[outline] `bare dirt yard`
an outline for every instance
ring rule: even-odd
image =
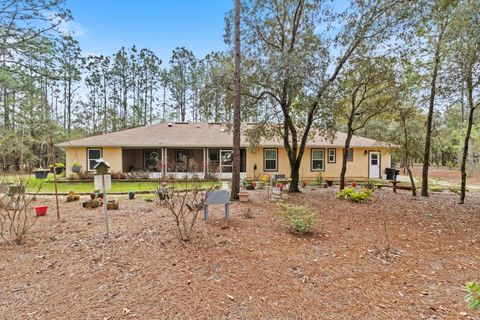
[[[276,214],[276,204],[269,202],[265,191],[253,191],[252,203],[232,205],[233,220],[224,222],[222,208],[211,207],[211,222],[199,221],[192,241],[185,243],[178,242],[173,221],[166,210],[153,203],[122,198],[120,211],[110,211],[112,234],[111,239],[105,239],[102,209],[85,210],[77,203],[62,203],[63,222],[57,222],[53,209],[53,198],[38,198],[36,204],[50,204],[49,215],[39,218],[25,243],[20,246],[6,245],[0,246],[0,319],[480,319],[480,312],[467,309],[463,288],[466,282],[480,279],[480,194],[469,194],[465,205],[457,205],[458,195],[433,193],[429,198],[413,198],[405,191],[394,194],[391,189],[377,190],[369,203],[357,204],[335,198],[335,189],[309,189],[302,194],[289,196],[288,203],[310,204],[321,221],[317,232],[306,237],[289,233]],[[384,226],[385,219],[392,253],[388,259],[383,255],[386,245]],[[243,217],[249,207],[254,218]]]
[[[457,168],[439,167],[432,165],[429,169],[429,177],[434,179],[441,180],[459,185],[461,180],[461,174],[459,169]],[[476,170],[473,175],[467,177],[467,185],[480,186],[480,171]],[[416,165],[412,167],[412,173],[414,177],[421,178],[422,174],[422,165]],[[403,173],[403,169],[401,169],[401,175],[407,175]]]

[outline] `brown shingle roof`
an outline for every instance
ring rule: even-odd
[[[168,123],[161,123],[153,125],[141,127],[95,136],[64,142],[59,144],[60,147],[232,147],[232,133],[223,126],[219,124],[204,123],[173,123],[170,127]],[[337,132],[333,141],[318,135],[308,141],[307,146],[312,147],[343,147],[345,142],[346,137],[345,133]],[[371,139],[357,136],[353,136],[351,142],[351,147],[389,147],[386,143]],[[280,140],[266,139],[262,139],[261,145],[268,147],[282,147],[284,143]],[[249,146],[246,139],[242,135],[241,144],[245,147]]]

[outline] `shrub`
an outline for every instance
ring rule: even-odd
[[[142,180],[145,179],[149,179],[149,173],[148,171],[144,171],[138,170],[140,171],[132,171],[125,174],[125,178],[132,179],[138,179]]]
[[[155,188],[160,200],[160,204],[168,210],[176,225],[180,240],[185,241],[189,241],[192,235],[199,213],[203,209],[208,197],[212,194],[209,190],[202,185],[202,180],[192,177],[184,176],[179,179],[174,175],[172,179],[167,182],[166,180],[158,179]],[[192,172],[198,166],[194,161],[189,159],[180,163],[172,163],[179,171],[188,172]]]
[[[359,203],[363,203],[367,201],[371,196],[373,193],[373,189],[363,189],[359,191],[358,191],[354,188],[344,188],[344,189],[338,192],[337,195],[338,198],[344,199]]]
[[[270,183],[270,176],[268,174],[264,174],[260,176],[260,181],[262,181],[266,183],[266,184]]]
[[[75,173],[72,173],[68,175],[67,179],[70,180],[77,180],[79,179],[79,175]]]
[[[373,190],[375,189],[375,182],[371,180],[367,180],[364,184],[364,186],[366,189]]]
[[[279,204],[279,210],[278,214],[283,218],[290,231],[297,233],[304,234],[312,232],[317,224],[317,220],[315,215],[308,206],[303,206],[287,204]]]
[[[85,171],[80,171],[78,174],[79,178],[82,179],[92,179],[94,178],[94,174],[93,172]]]
[[[480,308],[480,283],[476,282],[469,282],[471,283],[467,283],[466,288],[467,294],[465,298],[465,299],[469,304],[469,308],[474,309]]]
[[[19,245],[22,244],[25,237],[36,221],[37,217],[32,215],[33,204],[42,184],[36,181],[30,181],[28,177],[28,173],[20,172],[15,173],[5,174],[0,174],[0,242],[10,243]],[[27,187],[33,190],[33,195],[26,193]]]
[[[323,176],[321,172],[318,172],[317,175],[316,179],[318,187],[319,186],[321,186],[323,181]]]
[[[155,200],[155,196],[151,194],[146,195],[144,197],[144,201],[147,202],[153,202]]]
[[[122,172],[120,172],[112,171],[111,174],[111,178],[114,179],[126,179],[127,175]]]

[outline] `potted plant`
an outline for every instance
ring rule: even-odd
[[[47,213],[48,206],[37,206],[35,207],[36,215],[37,216],[45,216]]]
[[[302,182],[302,186],[304,189],[307,185],[307,182],[308,181],[304,180]]]
[[[133,191],[129,191],[128,194],[129,199],[132,200],[135,198],[135,193]]]
[[[265,185],[265,182],[263,181],[257,181],[256,184],[256,188],[259,189],[263,189]]]
[[[39,168],[34,170],[34,174],[36,179],[43,179],[47,178],[48,174],[50,170],[42,168]]]
[[[248,202],[249,200],[249,196],[250,192],[248,191],[243,190],[238,193],[240,202]]]
[[[255,188],[254,184],[252,182],[248,182],[245,187],[246,190],[254,190]]]
[[[62,163],[56,163],[55,166],[51,165],[50,168],[51,166],[51,170],[52,174],[54,169],[55,170],[55,174],[58,175],[59,175],[64,171],[65,165]]]
[[[80,163],[78,162],[74,162],[71,168],[72,172],[77,173],[79,173],[80,172],[82,167]]]
[[[330,188],[333,184],[333,181],[331,180],[326,180],[328,188],[329,186]]]

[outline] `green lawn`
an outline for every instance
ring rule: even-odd
[[[112,181],[112,188],[109,192],[116,193],[126,193],[129,191],[139,192],[144,191],[154,191],[158,185],[157,181],[146,182],[124,181]],[[94,191],[94,181],[84,182],[79,182],[73,181],[71,182],[61,182],[57,183],[59,193],[67,193],[72,190],[78,193],[89,193]],[[47,179],[43,180],[36,179],[32,176],[28,178],[27,190],[34,193],[39,188],[39,193],[54,193],[53,175],[49,175]],[[222,184],[219,182],[205,181],[200,183],[202,188],[207,188]],[[177,189],[187,188],[187,184],[183,182],[178,182],[176,186]],[[15,183],[14,178],[9,182]]]

